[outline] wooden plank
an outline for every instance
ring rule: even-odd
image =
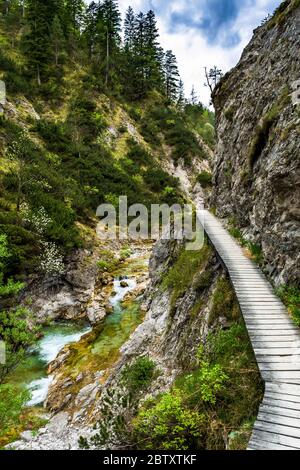
[[[260,421],[268,423],[272,423],[287,426],[298,428],[300,431],[300,419],[298,418],[287,417],[287,416],[276,414],[271,414],[266,412],[260,411],[257,416],[257,420]]]
[[[249,445],[252,445],[253,441],[255,446],[256,443],[262,443],[266,450],[276,450],[277,445],[283,446],[287,450],[294,450],[299,449],[298,445],[300,445],[297,441],[297,439],[289,438],[285,436],[279,436],[276,434],[272,435],[272,433],[263,431],[258,431],[254,430]]]
[[[291,395],[284,393],[274,393],[270,391],[266,390],[265,393],[265,398],[276,400],[280,400],[280,401],[284,400],[287,402],[299,403],[299,397],[296,395]]]
[[[248,324],[248,331],[250,332],[261,331],[259,330],[265,331],[266,336],[269,334],[274,334],[273,331],[277,331],[277,330],[286,332],[288,331],[293,332],[297,332],[297,331],[296,327],[290,324],[286,325],[267,325],[267,330],[265,324],[255,325]]]
[[[300,371],[300,362],[298,363],[274,363],[264,362],[260,362],[258,363],[260,371]]]
[[[262,339],[273,341],[280,341],[278,342],[285,341],[292,341],[299,340],[298,336],[292,331],[282,332],[279,331],[271,332],[273,334],[266,335],[265,336],[264,331],[259,331],[257,332],[250,332],[249,335],[251,339],[251,343],[253,341],[259,341]]]
[[[300,411],[284,408],[279,407],[275,406],[266,405],[263,403],[260,407],[259,411],[260,410],[262,412],[274,414],[282,415],[300,419]]]
[[[266,306],[264,305],[260,307],[261,306],[253,305],[245,305],[241,307],[243,312],[246,313],[276,313],[281,314],[286,316],[284,317],[290,318],[287,311],[283,307],[279,306]]]
[[[291,346],[296,340],[296,343],[299,339],[293,335],[289,336],[287,335],[283,335],[271,336],[259,335],[257,332],[253,334],[252,333],[248,333],[251,341],[251,345],[254,342],[260,342],[267,341],[271,343],[272,342],[285,343],[283,342],[290,343]]]
[[[266,318],[260,319],[254,319],[256,318],[251,319],[251,318],[246,320],[248,321],[246,323],[250,325],[248,326],[255,325],[253,326],[258,325],[285,325],[294,326],[291,320],[288,318],[274,319],[274,320]]]
[[[254,425],[254,429],[272,432],[273,433],[295,438],[300,439],[300,430],[299,428],[283,425],[276,424],[272,423],[268,423],[263,421],[257,420]],[[299,443],[299,449],[300,447],[300,441]]]
[[[244,315],[244,320],[246,324],[247,325],[251,326],[251,320],[254,322],[259,321],[270,320],[277,321],[282,319],[282,317],[281,315],[273,314],[275,315],[269,314],[271,315],[265,314],[253,314],[251,315],[247,314],[249,315]],[[293,335],[299,339],[299,337],[295,334]]]
[[[299,403],[300,401],[300,387],[296,386],[292,386],[288,385],[286,386],[277,384],[267,383],[266,382],[265,389],[273,393],[284,393],[290,395],[298,396],[299,398]]]
[[[294,447],[291,447],[281,444],[272,443],[261,440],[259,441],[255,439],[251,439],[249,446],[247,450],[261,451],[272,450],[273,450],[294,451],[298,449]]]
[[[273,433],[269,431],[257,429],[253,429],[252,439],[259,441],[265,442],[269,442],[271,444],[279,444],[298,449],[300,444],[298,438],[282,435],[275,433]]]
[[[269,349],[276,348],[294,348],[296,347],[300,349],[300,347],[299,340],[297,340],[282,342],[274,340],[269,340],[265,339],[265,340],[252,341],[252,344],[253,348],[271,348]]]
[[[277,406],[281,408],[285,408],[293,410],[300,411],[300,403],[298,402],[290,402],[285,399],[285,398],[281,400],[276,399],[266,396],[265,396],[263,400],[263,404],[266,405],[273,406]]]
[[[256,355],[260,356],[263,355],[270,356],[268,355],[275,356],[289,356],[295,354],[299,354],[299,349],[287,348],[262,348],[254,347],[253,349]]]
[[[278,355],[270,356],[265,356],[265,358],[262,354],[259,358],[259,363],[263,363],[267,362],[271,364],[280,363],[284,364],[284,363],[288,364],[299,363],[300,361],[300,356],[299,354],[297,355],[282,356]]]
[[[294,380],[300,380],[300,371],[298,370],[286,370],[282,371],[270,370],[266,370],[263,372],[263,376],[265,380],[272,380],[276,381],[285,379],[288,383],[289,379]]]

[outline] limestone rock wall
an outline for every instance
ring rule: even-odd
[[[218,142],[214,159],[214,187],[210,202],[211,207],[216,208],[218,216],[232,219],[233,223],[239,227],[246,238],[262,247],[266,271],[276,284],[295,284],[299,283],[300,259],[299,249],[300,243],[300,74],[300,3],[296,0],[292,0],[283,3],[275,16],[254,32],[253,38],[245,50],[238,65],[221,80],[214,93],[213,100],[216,109]]]

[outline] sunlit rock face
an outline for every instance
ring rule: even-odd
[[[300,240],[300,56],[300,8],[297,2],[287,2],[282,11],[254,32],[254,37],[245,50],[237,67],[225,76],[215,90],[213,99],[216,110],[218,142],[214,162],[214,187],[210,203],[216,208],[218,216],[229,218],[239,227],[245,237],[263,248],[265,270],[276,284],[293,284],[299,282],[300,258],[299,252]]]

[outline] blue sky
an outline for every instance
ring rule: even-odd
[[[130,4],[136,12],[145,11],[151,8],[156,12],[160,29],[162,46],[166,49],[172,49],[177,57],[181,75],[184,81],[186,94],[188,96],[194,84],[199,97],[206,105],[209,101],[208,91],[204,86],[204,66],[211,67],[217,64],[224,72],[236,65],[244,48],[251,38],[253,31],[269,13],[273,12],[276,7],[280,4],[282,0],[118,0],[123,15]]]

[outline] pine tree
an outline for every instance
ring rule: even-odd
[[[1,10],[3,11],[5,23],[10,33],[11,38],[12,42],[12,46],[14,49],[16,40],[22,26],[23,21],[22,6],[22,2],[19,0],[4,0]]]
[[[196,93],[194,85],[193,86],[191,92],[191,96],[190,100],[191,104],[195,106],[196,104],[197,106],[198,98],[198,97]]]
[[[120,35],[121,29],[121,16],[116,1],[112,0],[104,0],[103,4],[100,5],[99,10],[98,16],[99,28],[99,38],[101,42],[105,41],[105,54],[106,58],[105,79],[106,87],[108,84],[111,70],[115,64],[114,57],[118,51],[120,45],[121,39]]]
[[[177,60],[175,56],[171,50],[167,50],[165,56],[164,68],[165,74],[165,88],[167,99],[171,101],[175,101],[177,97],[178,91],[179,72],[178,71]]]
[[[133,85],[135,89],[137,99],[138,98],[142,98],[145,93],[146,63],[147,63],[146,58],[145,50],[146,18],[144,13],[140,12],[136,17],[135,21],[134,44],[133,50],[135,67],[135,76],[133,79]]]
[[[28,27],[28,31],[25,35],[23,39],[24,52],[27,57],[28,68],[34,73],[38,86],[48,79],[49,65],[52,61],[53,56],[51,36],[55,15],[60,20],[64,14],[64,0],[47,0],[47,3],[43,0],[27,0],[26,17]]]
[[[159,34],[154,11],[150,10],[147,14],[145,20],[145,44],[144,51],[145,49],[146,69],[145,71],[146,75],[146,81],[147,89],[159,88],[162,83],[163,74],[162,70],[163,66],[161,58],[162,58],[161,49],[159,42]]]
[[[86,11],[84,22],[85,23],[84,36],[88,50],[89,59],[92,59],[95,51],[97,39],[97,21],[99,8],[99,4],[94,3],[96,2],[91,2]]]
[[[135,15],[133,10],[131,6],[128,7],[126,14],[124,24],[124,41],[125,49],[129,51],[132,51],[134,43],[135,25]]]
[[[52,25],[50,38],[51,44],[52,54],[54,58],[55,66],[58,67],[60,63],[60,59],[62,58],[65,42],[65,38],[61,23],[57,14],[54,18]]]
[[[84,0],[65,0],[65,18],[63,22],[67,32],[71,37],[78,34],[83,23],[84,14],[85,10],[85,4]]]
[[[180,79],[178,86],[178,96],[177,105],[180,111],[181,109],[181,112],[184,108],[186,100],[185,101],[184,85],[183,81]]]
[[[29,28],[29,32],[24,38],[24,46],[27,57],[28,68],[35,74],[38,85],[40,86],[42,82],[42,77],[50,58],[49,43],[50,30],[49,25],[49,14],[52,9],[48,7],[50,3],[52,7],[51,2],[45,2],[42,0],[28,0],[27,5],[27,20]]]

